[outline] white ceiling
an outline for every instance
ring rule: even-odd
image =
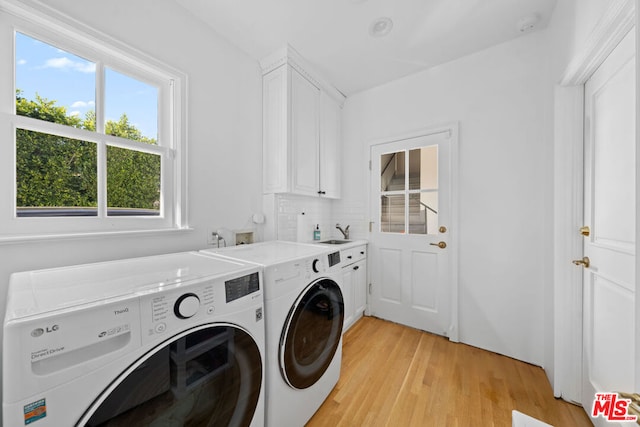
[[[521,36],[517,22],[535,13],[539,20],[533,31],[546,27],[557,0],[175,0],[257,61],[289,44],[314,66],[319,74],[348,96],[352,94]],[[393,19],[393,30],[385,37],[373,37],[369,35],[369,28],[373,21],[381,16]]]

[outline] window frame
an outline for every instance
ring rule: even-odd
[[[36,0],[0,0],[0,55],[12,58],[0,67],[0,73],[13,77],[0,82],[0,141],[6,141],[0,145],[0,196],[12,198],[0,208],[0,242],[26,238],[53,236],[79,236],[100,233],[145,232],[163,230],[177,230],[187,228],[186,195],[186,74],[56,11],[49,6]],[[96,143],[98,154],[98,215],[69,217],[17,217],[16,200],[16,129],[26,129]],[[15,39],[18,32],[84,58],[96,64],[96,132],[17,115],[15,104],[16,59]],[[106,145],[160,155],[161,159],[161,179],[160,216],[107,216],[106,185]],[[104,71],[105,67],[158,88],[158,115],[157,146],[104,134]]]

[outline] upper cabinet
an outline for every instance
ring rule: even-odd
[[[341,146],[341,112],[344,96],[334,88],[314,76],[302,58],[292,48],[288,47],[262,61],[263,81],[263,193],[286,193],[333,198],[340,198]]]

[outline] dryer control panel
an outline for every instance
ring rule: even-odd
[[[329,254],[328,257],[329,267],[332,267],[341,263],[341,253],[340,251],[336,251]]]

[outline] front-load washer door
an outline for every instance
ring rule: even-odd
[[[83,426],[249,426],[257,408],[262,382],[262,358],[259,348],[253,338],[244,330],[234,325],[219,323],[190,329],[172,338],[146,354],[116,379],[94,403],[76,425]]]
[[[289,313],[283,329],[280,345],[280,368],[285,381],[292,387],[298,389],[305,389],[316,383],[322,376],[329,366],[340,343],[344,318],[344,305],[343,296],[339,286],[335,281],[325,278],[317,281],[308,286],[296,300]]]

